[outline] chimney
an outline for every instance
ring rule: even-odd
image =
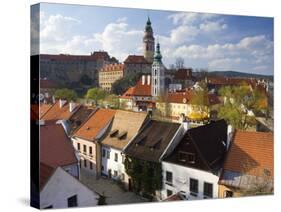
[[[73,111],[77,105],[76,104],[75,102],[70,102],[69,105],[69,111],[72,112],[73,112]]]
[[[56,97],[52,96],[52,103],[55,104],[55,98]]]
[[[226,143],[227,151],[230,145],[230,141],[231,143],[233,135],[234,131],[233,133],[233,127],[230,125],[228,125],[227,128],[227,145]]]
[[[150,85],[150,81],[151,77],[149,74],[147,77],[147,85]]]
[[[59,105],[61,109],[67,101],[65,100],[60,99],[59,101]]]
[[[142,75],[142,85],[145,85],[145,75]]]

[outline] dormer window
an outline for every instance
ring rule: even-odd
[[[125,131],[121,132],[118,136],[118,139],[121,140],[126,138],[127,136],[127,131]]]
[[[120,130],[116,129],[111,132],[110,133],[110,137],[114,137],[117,136],[117,135],[119,131]]]

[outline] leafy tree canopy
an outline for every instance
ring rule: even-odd
[[[61,99],[65,99],[69,101],[72,101],[70,100],[75,101],[77,98],[77,93],[73,90],[65,88],[61,89],[57,89],[54,94],[55,98]]]
[[[226,119],[230,124],[236,128],[244,130],[255,123],[255,116],[250,116],[248,111],[256,112],[260,112],[263,110],[267,110],[267,99],[265,95],[256,90],[252,90],[248,85],[242,84],[243,85],[232,87],[229,86],[223,87],[219,90],[219,95],[224,98],[224,105],[219,108],[219,117]]]
[[[88,99],[96,101],[94,102],[96,103],[100,100],[106,99],[105,98],[107,94],[107,92],[99,88],[92,88],[88,90],[85,97]]]
[[[135,74],[130,74],[114,82],[112,86],[112,92],[117,95],[121,95],[130,87],[135,86],[137,82],[140,78],[142,74],[141,73],[137,73]]]

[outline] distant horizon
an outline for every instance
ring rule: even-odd
[[[143,55],[142,39],[146,22],[149,15],[154,33],[155,41],[159,40],[163,57],[163,62],[168,69],[170,65],[175,63],[176,58],[181,57],[184,59],[186,67],[191,67],[195,69],[207,69],[210,71],[225,71],[234,70],[238,72],[256,74],[270,76],[274,76],[273,55],[274,50],[273,39],[273,18],[248,16],[226,15],[203,13],[179,12],[121,8],[77,5],[44,3],[40,3],[40,54],[54,54],[89,55],[94,51],[107,51],[111,57],[116,57],[121,63],[129,55]]]

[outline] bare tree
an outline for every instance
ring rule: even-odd
[[[177,59],[176,57],[175,65],[176,69],[179,69],[184,68],[184,59],[182,57],[178,57]]]

